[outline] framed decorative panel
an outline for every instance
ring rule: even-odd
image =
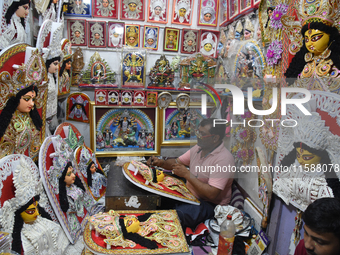
[[[201,30],[200,37],[200,52],[205,55],[208,56],[215,58],[217,57],[217,48],[219,41],[219,37],[220,33],[219,31],[207,30]]]
[[[67,99],[66,119],[76,121],[88,123],[90,121],[88,120],[89,114],[89,105],[90,99],[88,95],[84,93],[77,92],[69,95]]]
[[[72,46],[85,46],[87,45],[86,28],[86,22],[85,20],[75,19],[69,19],[67,20],[68,32],[68,39],[69,37],[72,44]]]
[[[159,26],[144,26],[144,33],[143,44],[143,48],[149,49],[152,50],[157,50],[158,48]]]
[[[96,105],[107,105],[108,103],[108,90],[100,89],[95,89],[95,101]]]
[[[166,27],[164,31],[164,39],[163,50],[166,51],[173,51],[177,52],[179,47],[178,48],[180,34],[180,30],[175,28]]]
[[[219,13],[220,19],[220,26],[224,26],[227,22],[228,20],[228,9],[227,4],[228,4],[227,0],[220,0],[220,9]]]
[[[239,0],[240,11],[241,12],[239,13],[244,12],[251,9],[252,7],[252,0]]]
[[[118,2],[120,1],[116,0],[92,0],[92,16],[94,17],[107,18],[118,19],[118,6],[119,8]]]
[[[133,25],[125,24],[125,38],[124,45],[132,47],[136,47],[136,48],[140,47],[140,25]]]
[[[136,107],[121,107],[99,106],[94,104],[94,102],[90,102],[90,123],[91,147],[97,157],[105,157],[123,155],[131,156],[142,155],[158,155],[160,152],[160,147],[158,131],[160,129],[158,120],[158,108]]]
[[[69,3],[67,12],[64,14],[67,16],[78,16],[87,17],[91,17],[91,4],[92,4],[91,0],[70,0]]]
[[[122,22],[108,22],[108,31],[107,36],[108,34],[107,42],[107,46],[109,47],[116,48],[120,48],[123,46],[124,38],[124,23]]]
[[[197,52],[197,50],[199,46],[199,30],[187,29],[183,29],[181,41],[181,53],[185,53],[190,54]]]
[[[191,26],[193,13],[194,0],[174,0],[173,3],[172,22],[174,24],[179,24],[184,25]]]
[[[90,20],[92,21],[87,21],[88,23],[88,47],[97,48],[105,48],[106,46],[106,22],[102,21],[94,21]]]
[[[218,16],[219,0],[199,0],[198,16],[197,23],[199,25],[215,27],[217,26],[218,18]]]
[[[237,16],[239,13],[239,6],[237,5],[239,5],[238,1],[240,0],[227,0],[228,2],[228,9],[229,11],[228,16],[228,20],[230,20]]]
[[[195,132],[198,129],[200,121],[208,117],[201,114],[201,103],[190,103],[189,109],[179,111],[176,107],[176,103],[172,102],[168,108],[161,110],[160,118],[162,123],[161,146],[188,146],[193,143],[197,143]],[[208,115],[209,117],[212,109],[212,105],[208,105],[207,110]]]
[[[168,0],[148,0],[148,4],[147,21],[155,23],[155,22],[160,23],[164,23],[165,25],[168,21],[168,11],[169,7]]]
[[[146,51],[140,50],[141,51],[125,50],[122,52],[121,73],[121,78],[122,88],[145,88],[146,71]]]
[[[145,20],[144,15],[144,0],[121,0],[120,17],[120,19],[127,20],[138,20],[143,21]]]

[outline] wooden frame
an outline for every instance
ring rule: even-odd
[[[68,39],[69,37],[72,44],[72,46],[87,46],[87,35],[86,37],[87,29],[87,24],[86,20],[76,19],[69,19],[67,20],[68,34]]]
[[[160,115],[160,119],[162,124],[160,130],[161,130],[160,139],[162,146],[189,146],[197,143],[196,136],[192,139],[191,136],[195,132],[190,130],[189,134],[185,130],[181,133],[180,120],[175,118],[178,118],[181,114],[178,110],[175,102],[171,102],[169,107],[161,110]],[[198,126],[200,122],[204,117],[200,114],[201,103],[192,102],[194,103],[190,103],[189,107],[187,111],[195,111],[194,114],[200,113],[199,117],[196,122],[195,115],[192,119],[195,121],[195,126],[199,127]],[[208,110],[213,108],[213,104],[209,103],[207,107],[208,113],[208,117],[212,112]],[[177,126],[177,133],[172,131],[173,126]],[[172,124],[176,121],[176,125]],[[184,137],[180,137],[182,133]],[[185,136],[190,136],[186,138]],[[170,137],[175,136],[177,137]]]
[[[164,37],[163,50],[166,51],[170,51],[177,52],[179,47],[178,48],[180,33],[180,29],[179,29],[167,27],[164,30]]]
[[[172,18],[172,22],[170,23],[177,24],[191,26],[193,13],[194,0],[175,0],[173,1]],[[187,1],[189,1],[189,5],[188,6]]]
[[[242,13],[252,9],[253,5],[253,0],[239,0],[239,12]]]
[[[90,0],[70,0],[69,2],[69,6],[67,12],[64,14],[67,16],[89,17],[91,17],[92,3],[92,1]],[[77,2],[81,2],[81,5],[77,4]]]
[[[143,48],[149,49],[152,50],[158,50],[159,33],[160,29],[158,26],[150,26],[146,25],[145,27],[144,25],[144,31],[143,44]]]
[[[91,21],[87,21],[88,33],[88,47],[95,48],[105,48],[106,46],[106,22],[104,21],[97,21],[89,20]]]
[[[121,0],[120,5],[121,3],[120,10],[120,19],[123,20],[135,20],[144,21],[145,19],[145,10],[144,12],[145,7],[144,0]]]
[[[160,150],[159,133],[160,127],[159,118],[159,114],[157,106],[153,108],[147,107],[118,107],[97,105],[92,100],[90,103],[90,138],[91,148],[97,157],[113,157],[121,155],[130,156],[160,155]],[[123,140],[119,135],[122,129],[118,129],[119,125],[117,122],[117,117],[122,115],[126,111],[131,121],[127,126],[131,129],[133,121],[137,129],[136,134],[133,136],[136,140],[137,144],[131,147],[122,145]],[[152,130],[154,135],[153,148],[147,148],[143,147],[142,138],[144,133],[144,138],[147,138],[147,133]],[[102,136],[100,139],[100,131]],[[116,134],[118,138],[114,138]],[[105,133],[105,139],[104,140],[104,132]],[[144,144],[146,147],[147,143]]]
[[[107,39],[107,47],[114,48],[119,48],[123,47],[124,38],[125,34],[125,26],[124,22],[108,22],[107,33],[108,38]]]
[[[92,0],[92,16],[95,17],[103,18],[118,19],[119,0]]]
[[[169,4],[168,0],[148,0],[148,4],[147,19],[148,22],[157,23],[161,23],[165,24],[168,23]]]
[[[219,0],[199,0],[198,16],[197,21],[197,25],[207,26],[212,27],[216,27],[218,22]]]

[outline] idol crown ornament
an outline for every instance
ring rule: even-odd
[[[20,66],[14,72],[12,77],[9,72],[5,71],[0,74],[0,81],[2,98],[6,98],[6,102],[10,97],[14,96],[21,90],[32,85],[36,85],[38,88],[45,83],[42,82],[47,80],[47,73],[45,64],[36,49],[32,54],[27,63]],[[0,110],[2,105],[0,103]]]
[[[302,0],[298,8],[300,17],[302,21],[303,26],[312,22],[321,22],[329,26],[336,26],[339,30],[340,26],[339,21],[340,23],[339,0],[318,0],[312,1],[306,0]]]
[[[83,175],[87,178],[88,178],[87,173],[87,169],[88,165],[92,162],[94,163],[96,167],[98,167],[96,159],[94,154],[90,152],[91,151],[84,146],[82,146],[81,152],[80,154],[80,158],[79,167]]]

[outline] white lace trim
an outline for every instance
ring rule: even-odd
[[[25,29],[21,23],[21,19],[14,13],[11,19],[10,23],[7,28],[0,37],[0,49],[3,49],[13,44],[18,43],[25,43],[26,41],[26,34]]]

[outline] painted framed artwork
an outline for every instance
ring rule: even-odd
[[[125,38],[124,45],[132,47],[136,47],[136,48],[140,47],[140,25],[133,25],[125,24]]]
[[[164,31],[164,39],[163,50],[166,51],[172,51],[176,52],[178,51],[178,47],[180,34],[180,30],[175,28],[166,27]]]
[[[208,56],[215,58],[217,57],[217,48],[219,41],[219,36],[220,32],[219,31],[207,30],[201,30],[200,41],[200,52],[205,55]]]
[[[165,25],[168,21],[168,11],[169,7],[168,0],[148,0],[148,4],[147,21],[155,23],[155,22],[160,23],[164,23]]]
[[[120,17],[120,19],[125,20],[138,20],[143,21],[145,20],[144,15],[144,0],[121,0]]]
[[[144,33],[143,44],[143,48],[149,49],[152,50],[158,50],[158,46],[159,30],[160,28],[157,26],[144,26]]]
[[[176,103],[172,102],[168,108],[161,110],[160,116],[162,124],[161,145],[164,146],[190,146],[190,144],[197,142],[195,132],[198,128],[200,123],[204,118],[208,118],[212,111],[212,105],[208,103],[207,110],[207,116],[203,116],[201,113],[201,103],[190,103],[188,110],[179,111],[176,106]]]
[[[185,53],[190,54],[197,52],[197,50],[199,46],[199,30],[187,29],[183,29],[181,41],[181,53]]]
[[[238,1],[240,0],[228,0],[228,10],[229,8],[228,20],[230,20],[237,16],[239,14],[239,10]]]
[[[157,120],[159,112],[157,107],[152,108],[148,107],[117,107],[97,105],[92,101],[90,104],[90,122],[91,148],[97,157],[109,157],[121,155],[132,156],[159,155],[160,151],[160,147],[158,130],[160,130],[159,123]]]
[[[197,23],[199,25],[205,26],[216,27],[217,25],[218,20],[219,0],[199,0],[198,18]]]
[[[69,120],[77,121],[87,123],[89,122],[89,105],[90,99],[88,95],[84,93],[76,92],[71,94],[70,94],[68,98],[67,99],[66,119]]]
[[[73,46],[87,46],[86,30],[86,22],[85,20],[75,19],[69,19],[67,20],[68,32],[68,38],[70,38],[70,40]]]
[[[248,10],[252,9],[252,0],[240,0],[239,3],[240,1],[239,5],[240,3],[240,13],[244,12]]]
[[[108,31],[107,46],[109,47],[116,48],[120,48],[123,46],[124,36],[124,23],[122,22],[108,22]]]
[[[88,47],[97,48],[105,48],[106,46],[106,22],[104,21],[94,21],[90,20],[92,21],[86,21],[89,23],[87,24],[88,30]]]
[[[91,0],[70,0],[67,12],[64,14],[67,16],[76,16],[87,17],[91,17],[91,12],[92,6],[91,8],[92,3]]]
[[[122,88],[145,88],[146,64],[146,51],[144,50],[135,51],[131,50],[125,50],[122,52],[121,71],[121,78]]]
[[[107,105],[108,103],[108,90],[100,89],[95,89],[95,101],[96,105]]]
[[[118,0],[92,0],[92,16],[94,17],[107,18],[118,19]]]
[[[220,0],[220,7],[221,7],[219,12],[220,18],[220,27],[223,26],[225,26],[228,20],[228,7],[227,3],[228,4],[227,0]]]
[[[191,26],[192,22],[192,15],[193,17],[192,11],[193,13],[194,0],[174,0],[173,3],[172,23],[175,24],[179,24],[184,25]]]

